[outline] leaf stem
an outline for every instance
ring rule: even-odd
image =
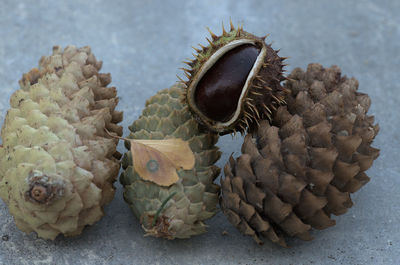
[[[176,191],[172,193],[162,202],[162,203],[158,210],[157,211],[155,215],[152,223],[152,227],[154,227],[156,223],[156,221],[158,218],[161,212],[164,208],[167,203],[177,192]]]

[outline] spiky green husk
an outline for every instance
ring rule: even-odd
[[[185,62],[191,69],[182,68],[188,80],[186,81],[180,79],[180,82],[187,88],[182,100],[189,105],[189,109],[199,122],[203,124],[211,130],[217,132],[221,135],[238,131],[242,133],[257,124],[259,120],[266,119],[270,120],[274,112],[281,105],[285,103],[284,98],[287,91],[280,83],[285,80],[283,73],[283,61],[287,58],[278,56],[279,50],[274,50],[271,45],[264,42],[266,37],[258,37],[243,30],[242,26],[235,29],[231,21],[231,26],[230,31],[226,32],[222,25],[223,31],[221,36],[214,35],[209,29],[212,39],[207,39],[210,45],[206,46],[200,45],[201,49],[194,48],[198,54],[193,54],[195,59]],[[192,84],[198,77],[203,65],[208,61],[210,57],[220,49],[233,41],[239,40],[252,40],[258,45],[265,48],[266,52],[259,69],[251,79],[249,86],[242,100],[237,104],[241,109],[240,114],[235,121],[228,125],[221,126],[218,122],[205,117],[197,108],[192,97],[193,92]]]
[[[140,221],[147,235],[171,239],[178,238],[185,238],[206,232],[205,220],[211,217],[216,213],[218,200],[219,186],[213,183],[214,179],[219,175],[220,169],[214,165],[221,155],[215,144],[219,137],[213,133],[201,133],[196,122],[186,107],[180,101],[183,91],[182,85],[178,84],[159,92],[148,100],[141,116],[128,128],[132,131],[128,138],[133,139],[153,139],[180,138],[189,142],[190,147],[194,153],[196,161],[195,166],[192,170],[178,170],[179,181],[168,187],[163,187],[151,182],[143,180],[133,169],[131,151],[126,152],[121,163],[125,171],[121,175],[120,181],[124,186],[124,198]],[[126,148],[130,150],[130,143],[125,141]],[[154,221],[157,211],[159,211],[158,219]]]
[[[113,183],[119,172],[119,160],[115,158],[117,140],[105,136],[104,127],[116,135],[122,135],[122,128],[116,124],[122,120],[122,113],[114,111],[118,101],[115,87],[106,87],[111,81],[111,74],[99,74],[102,62],[96,60],[89,47],[77,48],[70,45],[63,50],[56,45],[51,56],[41,58],[38,69],[34,68],[29,73],[25,74],[20,82],[21,88],[12,95],[10,100],[11,108],[7,113],[2,130],[2,146],[0,146],[0,196],[9,207],[9,211],[14,217],[17,227],[28,233],[34,231],[42,238],[53,239],[59,234],[70,236],[80,234],[85,225],[93,224],[103,216],[103,206],[112,200],[114,193]]]

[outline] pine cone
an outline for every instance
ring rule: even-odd
[[[125,171],[121,175],[120,181],[125,187],[124,198],[140,221],[147,235],[171,239],[178,238],[187,238],[191,236],[206,232],[206,226],[203,221],[215,215],[217,209],[219,186],[212,182],[219,175],[220,169],[213,164],[220,158],[220,153],[215,145],[218,139],[218,135],[213,133],[200,133],[197,122],[191,115],[186,106],[179,101],[184,91],[182,85],[177,84],[168,89],[164,89],[148,100],[141,116],[129,128],[132,132],[128,138],[135,139],[154,139],[179,138],[189,142],[190,147],[195,155],[195,167],[191,170],[178,169],[179,181],[169,186],[161,186],[149,181],[145,180],[134,170],[131,150],[126,153],[122,161],[122,166]],[[125,141],[126,148],[130,150],[130,141]],[[156,215],[158,210],[161,215]]]
[[[292,93],[285,98],[288,105],[279,107],[274,117],[272,126],[266,121],[262,121],[257,129],[253,133],[246,136],[242,148],[242,154],[236,161],[232,157],[225,167],[225,177],[222,181],[221,207],[231,223],[235,225],[242,233],[252,236],[257,242],[261,242],[259,235],[263,236],[280,245],[286,246],[283,235],[294,236],[304,240],[312,240],[309,232],[311,228],[324,229],[334,225],[335,221],[330,218],[331,214],[338,215],[344,214],[352,205],[350,195],[370,180],[365,172],[379,155],[379,150],[370,146],[379,129],[378,125],[374,125],[374,117],[366,114],[370,106],[370,98],[365,94],[358,92],[358,81],[353,78],[341,77],[340,69],[336,66],[326,69],[318,64],[309,64],[306,74],[299,68],[293,70],[288,79],[286,86]]]
[[[118,101],[115,87],[106,87],[111,81],[111,75],[98,73],[102,65],[101,61],[96,60],[89,47],[77,48],[69,46],[63,50],[56,45],[51,56],[40,58],[39,69],[35,68],[23,76],[20,82],[21,89],[17,90],[10,99],[11,108],[7,113],[2,130],[3,146],[0,146],[0,196],[9,207],[9,211],[14,217],[17,227],[27,233],[34,231],[43,239],[54,239],[59,233],[69,236],[80,234],[85,225],[91,225],[103,216],[103,206],[112,200],[114,193],[113,183],[118,173],[120,166],[116,150],[117,140],[106,137],[104,127],[116,135],[122,135],[122,127],[117,125],[122,119],[122,113],[114,110]]]

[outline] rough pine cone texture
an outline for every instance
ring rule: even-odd
[[[105,133],[105,127],[114,135],[122,135],[122,127],[117,125],[122,119],[122,113],[114,110],[118,101],[116,87],[106,87],[111,81],[111,75],[98,73],[102,65],[102,61],[97,61],[89,47],[77,48],[70,45],[63,50],[55,45],[52,56],[42,57],[39,63],[39,69],[34,68],[20,80],[21,89],[17,90],[10,99],[11,108],[7,113],[2,130],[2,146],[0,146],[0,196],[8,205],[18,227],[28,233],[34,231],[42,238],[53,239],[60,233],[69,236],[80,234],[85,225],[92,225],[103,216],[103,205],[111,201],[114,195],[113,183],[118,174],[120,166],[116,149],[117,140],[111,139]]]
[[[286,87],[292,92],[286,98],[288,105],[279,107],[274,117],[272,127],[267,121],[263,121],[254,133],[245,137],[241,156],[235,161],[232,157],[225,167],[225,177],[222,181],[222,190],[221,205],[230,222],[236,226],[242,233],[252,236],[258,243],[261,235],[280,245],[286,246],[284,235],[294,236],[304,240],[311,240],[310,228],[323,229],[334,225],[335,221],[330,218],[331,214],[338,215],[344,214],[353,204],[350,195],[370,180],[365,172],[379,155],[379,150],[370,146],[379,129],[378,125],[374,125],[374,117],[366,115],[371,103],[368,95],[358,92],[358,81],[353,78],[342,77],[340,70],[337,66],[325,69],[320,64],[310,64],[305,72],[299,68],[294,69],[287,79]]]
[[[168,89],[162,90],[148,100],[141,116],[129,128],[132,132],[128,138],[135,139],[155,139],[180,138],[188,142],[195,155],[195,168],[191,170],[178,169],[179,181],[168,187],[163,187],[149,181],[144,180],[134,171],[132,163],[132,155],[130,151],[125,154],[121,164],[125,170],[122,174],[120,179],[125,188],[124,197],[136,216],[140,221],[147,235],[171,239],[178,238],[187,238],[191,236],[206,232],[206,226],[203,221],[211,217],[216,213],[218,201],[219,186],[213,183],[214,179],[219,175],[220,169],[213,164],[220,158],[220,152],[215,145],[218,139],[218,135],[213,133],[203,133],[199,131],[199,125],[185,105],[181,103],[181,99],[183,91],[183,84],[177,84]],[[171,195],[173,195],[162,210],[158,219],[154,221],[155,216],[164,201]],[[130,143],[125,141],[126,147],[130,149]]]

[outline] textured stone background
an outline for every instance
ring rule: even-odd
[[[0,240],[0,264],[250,264],[400,264],[400,165],[398,161],[399,142],[400,60],[400,1],[351,1],[347,0],[333,1],[262,1],[183,0],[179,1],[129,0],[99,1],[26,1],[0,0],[0,126],[9,107],[8,98],[18,87],[18,81],[23,73],[36,66],[40,56],[50,54],[52,46],[72,44],[79,46],[90,45],[97,57],[103,60],[103,72],[112,72],[113,80],[112,85],[117,86],[121,99],[119,108],[125,112],[124,128],[138,117],[146,99],[158,90],[173,84],[184,59],[191,56],[191,45],[206,43],[206,26],[220,34],[222,21],[228,24],[230,16],[235,24],[244,23],[244,29],[257,35],[269,33],[275,49],[281,48],[280,56],[290,56],[288,71],[297,66],[304,67],[311,62],[321,62],[325,67],[337,63],[345,74],[359,79],[361,91],[369,93],[373,102],[371,112],[382,127],[374,145],[381,149],[381,155],[369,171],[372,181],[352,197],[355,205],[347,214],[337,218],[337,225],[324,231],[314,231],[315,240],[311,242],[289,240],[292,248],[284,249],[268,243],[260,247],[249,238],[240,235],[220,213],[209,221],[210,228],[208,233],[189,240],[168,241],[154,238],[144,238],[141,227],[123,200],[121,186],[117,183],[117,194],[113,202],[106,209],[106,215],[98,224],[87,228],[81,236],[73,239],[60,237],[52,243],[37,238],[34,234],[26,235],[17,230],[5,204],[0,201],[0,236],[9,235],[9,241]],[[222,167],[231,152],[239,153],[241,139],[224,136],[218,144],[225,153],[218,165]],[[224,230],[229,234],[222,236]]]

